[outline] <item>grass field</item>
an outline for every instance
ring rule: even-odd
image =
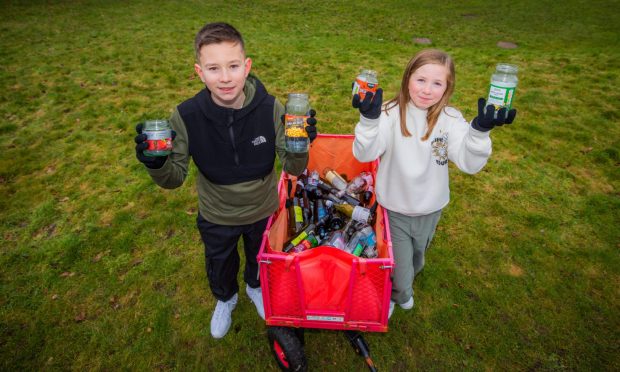
[[[620,1],[356,1],[346,5],[327,1],[1,1],[0,8],[0,370],[276,370],[266,337],[266,327],[243,292],[233,316],[233,328],[223,340],[212,340],[208,329],[214,302],[205,279],[203,249],[195,224],[197,209],[194,166],[185,185],[175,190],[158,189],[134,157],[134,124],[146,118],[167,117],[176,105],[202,88],[193,71],[193,36],[206,21],[229,21],[243,33],[254,70],[270,92],[284,102],[289,91],[307,90],[318,113],[319,132],[352,133],[358,115],[350,106],[350,83],[362,66],[377,70],[387,98],[395,95],[407,60],[424,46],[412,42],[417,37],[431,38],[432,46],[449,52],[456,60],[457,84],[452,103],[471,120],[478,96],[485,96],[496,62],[516,63],[520,69],[515,105],[519,112],[515,125],[492,131],[494,152],[485,170],[473,177],[451,170],[452,200],[443,215],[423,273],[415,280],[416,306],[411,312],[396,309],[387,334],[367,334],[375,364],[382,370],[620,370],[620,92],[620,18]],[[306,354],[312,370],[363,370],[364,364],[340,334],[327,330],[306,332]],[[517,49],[498,49],[499,40],[517,43]]]

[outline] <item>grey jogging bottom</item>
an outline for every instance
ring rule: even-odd
[[[432,240],[441,215],[441,210],[427,215],[419,216],[409,216],[387,210],[390,228],[395,266],[392,275],[393,283],[392,287],[391,300],[398,304],[402,304],[408,301],[413,295],[413,282],[416,275],[423,270],[425,259],[425,253]]]

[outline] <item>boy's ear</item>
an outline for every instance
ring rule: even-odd
[[[194,67],[195,71],[198,75],[201,81],[204,83],[205,81],[201,67],[197,64],[194,64]]]
[[[245,61],[245,78],[246,76],[246,79],[250,72],[252,64],[252,62],[251,58],[247,57]]]

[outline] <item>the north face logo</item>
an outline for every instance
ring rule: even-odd
[[[253,140],[252,141],[253,145],[256,146],[261,145],[259,144],[265,143],[267,142],[264,136],[260,136],[258,137],[257,137]]]

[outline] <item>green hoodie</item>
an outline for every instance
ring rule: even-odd
[[[278,175],[274,169],[269,175],[261,179],[228,185],[213,184],[201,172],[197,172],[197,178],[196,185],[198,196],[200,214],[210,222],[222,225],[241,225],[253,223],[267,217],[276,211],[279,206],[277,190]],[[177,134],[173,144],[173,150],[161,169],[147,169],[154,182],[165,189],[173,189],[181,186],[188,175],[189,157],[187,131],[184,122],[176,108],[170,119],[172,128]],[[273,118],[276,137],[276,152],[282,164],[283,171],[293,175],[300,175],[307,166],[308,154],[289,153],[285,150],[284,131],[280,118],[285,112],[284,106],[276,98]],[[250,74],[246,80],[244,88],[245,98],[244,107],[252,101],[256,88],[256,78]]]

